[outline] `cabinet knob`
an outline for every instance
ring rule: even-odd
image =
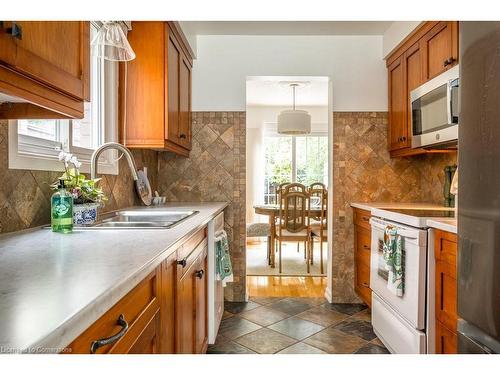
[[[177,264],[183,266],[181,267],[185,268],[187,264],[187,260],[185,259],[181,259],[183,260],[179,260],[178,259]]]
[[[196,274],[195,272],[197,278],[202,279],[204,274],[204,270],[198,270],[197,272],[196,270]]]
[[[449,57],[449,58],[445,60],[443,65],[445,66],[443,67],[447,67],[449,65],[453,64],[456,60],[455,58],[451,57]]]
[[[367,245],[363,245],[363,248],[368,250],[369,249],[371,248]]]
[[[182,139],[186,139],[187,135],[186,137],[186,134],[180,134],[179,138]]]
[[[363,283],[362,286],[369,288],[369,284],[367,283]]]

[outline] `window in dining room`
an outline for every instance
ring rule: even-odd
[[[275,195],[276,189],[280,183],[289,182],[298,182],[307,186],[315,182],[321,182],[327,185],[328,181],[328,140],[326,134],[322,135],[300,136],[293,137],[287,136],[268,136],[264,137],[264,160],[265,164],[264,183],[264,204],[275,204]]]

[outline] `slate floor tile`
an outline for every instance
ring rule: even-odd
[[[320,305],[328,302],[327,301],[324,297],[291,297],[286,299],[288,299],[288,300],[301,302],[310,305],[311,307]]]
[[[262,326],[267,326],[282,320],[290,316],[289,314],[276,310],[270,308],[266,306],[262,306],[255,309],[241,313],[239,316]]]
[[[371,311],[370,309],[366,309],[353,315],[350,317],[353,319],[363,320],[367,322],[371,323]]]
[[[355,352],[367,343],[366,341],[354,335],[348,335],[332,327],[329,327],[306,339],[304,342],[331,354],[350,354]]]
[[[227,311],[233,314],[238,314],[244,311],[248,311],[256,308],[260,306],[258,303],[252,301],[244,302],[231,302],[225,301],[224,303],[224,307],[225,311]]]
[[[299,318],[304,319],[323,326],[326,327],[339,322],[349,317],[349,315],[343,314],[338,312],[334,310],[329,310],[321,306],[316,306],[297,315],[295,315]]]
[[[234,315],[234,314],[231,313],[225,310],[224,311],[222,316],[222,320],[226,319]]]
[[[312,323],[312,322],[295,317],[291,317],[280,321],[268,327],[268,328],[276,331],[298,340],[302,340],[324,329],[324,327],[318,324]]]
[[[207,354],[257,354],[249,349],[233,341],[229,341],[224,343],[214,345],[210,345],[207,350]]]
[[[231,340],[246,334],[252,332],[261,328],[260,326],[237,316],[234,316],[229,318],[222,321],[219,330],[219,334],[220,334]]]
[[[321,350],[310,345],[306,344],[302,342],[298,342],[298,343],[292,345],[284,349],[277,353],[278,354],[327,354],[327,353]]]
[[[322,306],[328,309],[336,311],[345,314],[349,315],[353,315],[357,313],[366,309],[367,309],[367,306],[363,304],[345,303],[326,303],[322,305]]]
[[[260,354],[273,354],[297,342],[297,341],[289,337],[267,328],[263,328],[238,338],[236,342]]]
[[[290,315],[295,315],[300,313],[312,307],[308,304],[298,299],[290,299],[288,298],[275,303],[269,306],[273,309],[286,313]]]
[[[368,344],[362,347],[355,352],[355,354],[390,354],[388,350],[384,347],[378,346],[380,345],[375,345],[371,343],[368,343]]]
[[[370,341],[376,338],[375,334],[370,323],[363,320],[346,320],[348,321],[343,321],[333,327],[347,334],[355,335],[367,341]]]

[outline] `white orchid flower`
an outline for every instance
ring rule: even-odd
[[[63,151],[61,151],[58,156],[58,160],[61,161],[63,161],[65,158],[66,153]]]
[[[80,168],[82,164],[83,163],[79,162],[76,156],[71,156],[70,160],[68,161],[71,163],[76,167],[74,168]]]

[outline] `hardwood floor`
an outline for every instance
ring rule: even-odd
[[[327,283],[326,277],[313,277],[309,276],[305,277],[266,276],[247,276],[247,288],[250,297],[323,297]]]

